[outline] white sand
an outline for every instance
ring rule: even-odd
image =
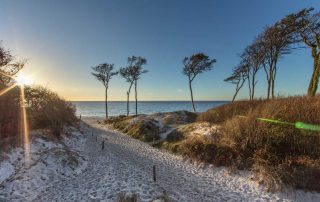
[[[200,166],[192,164],[179,157],[152,147],[147,144],[129,137],[120,133],[107,130],[94,119],[86,119],[94,128],[81,128],[84,133],[84,138],[79,132],[76,140],[74,136],[64,142],[74,150],[85,157],[86,162],[82,162],[79,169],[72,171],[73,167],[65,167],[65,176],[58,172],[48,173],[47,169],[60,170],[53,164],[45,165],[45,163],[31,168],[21,168],[12,176],[22,176],[22,180],[16,177],[11,177],[12,181],[5,181],[0,189],[0,200],[7,201],[13,200],[20,201],[115,201],[119,193],[123,192],[130,193],[137,193],[142,201],[150,201],[165,191],[173,201],[304,201],[320,201],[320,194],[314,194],[300,191],[281,193],[268,193],[251,181],[249,174],[243,173],[230,175],[225,168],[217,168],[213,166]],[[10,174],[10,167],[4,163],[16,166],[15,161],[4,161],[0,166],[0,171],[7,166]],[[152,165],[157,167],[157,182],[153,182],[152,175]],[[38,156],[35,158],[42,158],[44,162],[58,162],[52,154],[50,159]],[[105,141],[105,149],[101,150],[101,141]],[[55,144],[51,149],[60,146]],[[41,176],[47,179],[41,181]],[[96,135],[99,141],[96,142]]]

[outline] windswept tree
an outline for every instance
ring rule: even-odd
[[[233,73],[227,78],[224,81],[235,85],[235,91],[234,95],[232,99],[232,101],[233,103],[238,93],[243,86],[247,78],[247,74],[246,67],[245,68],[244,64],[240,64],[239,66],[234,68],[233,71]]]
[[[120,68],[120,74],[126,81],[127,82],[129,83],[129,88],[127,92],[127,117],[129,114],[129,103],[130,93],[134,80],[133,70],[130,66],[128,67]]]
[[[93,76],[104,85],[105,89],[105,104],[106,114],[106,118],[108,118],[108,93],[109,83],[112,77],[118,74],[118,71],[114,71],[114,64],[102,63],[104,64],[97,65],[99,66],[92,67],[93,72],[92,73]]]
[[[183,74],[187,76],[188,78],[189,87],[191,96],[191,99],[193,110],[195,113],[196,111],[194,103],[192,87],[192,83],[195,78],[197,75],[210,70],[213,68],[213,64],[216,63],[216,59],[210,59],[209,56],[208,56],[203,53],[196,53],[198,54],[193,54],[193,55],[189,57],[185,57],[183,60],[183,66],[184,64],[183,70]]]
[[[280,21],[274,25],[266,28],[264,32],[259,36],[257,40],[260,45],[260,52],[263,57],[263,63],[262,61],[263,68],[266,74],[268,86],[267,93],[267,99],[269,99],[271,94],[272,98],[276,97],[275,96],[275,82],[277,71],[277,64],[279,60],[283,55],[291,53],[292,45],[297,42],[297,40],[293,33],[293,29],[291,29],[284,24]]]
[[[141,57],[131,56],[133,57],[128,57],[127,63],[128,61],[128,66],[120,69],[120,74],[129,84],[129,88],[127,92],[127,115],[129,115],[129,101],[131,89],[134,83],[135,87],[135,111],[136,115],[138,114],[138,110],[137,101],[138,101],[137,94],[137,82],[141,77],[141,75],[148,72],[147,70],[143,70],[143,68],[142,66],[146,64],[147,60]]]
[[[291,14],[285,17],[282,21],[290,28],[294,28],[296,33],[304,44],[311,49],[311,53],[313,60],[313,72],[309,83],[308,92],[308,96],[313,96],[316,94],[319,83],[320,71],[320,12],[312,12],[315,10],[312,8],[308,9],[303,9],[297,13]]]
[[[255,87],[258,81],[256,79],[257,74],[260,69],[263,62],[264,57],[264,53],[262,52],[261,45],[256,39],[251,45],[246,48],[244,52],[241,56],[241,64],[243,64],[244,71],[246,72],[249,90],[249,94],[250,100],[254,100],[255,91]]]
[[[133,67],[134,82],[135,88],[135,108],[136,116],[138,113],[138,105],[137,88],[137,82],[141,77],[141,75],[148,72],[148,71],[143,69],[143,64],[144,66],[147,62],[148,61],[144,58],[139,56],[140,57],[136,57],[135,65]]]

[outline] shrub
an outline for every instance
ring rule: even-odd
[[[117,201],[120,202],[137,202],[139,197],[138,196],[137,194],[127,195],[124,193],[120,193],[118,196],[118,197]]]
[[[0,96],[0,151],[8,151],[12,145],[20,144],[19,128],[20,114],[19,109],[20,111],[19,100],[19,90],[17,86],[16,88],[15,88]],[[5,87],[1,85],[1,81],[0,83],[0,91],[4,89]]]
[[[209,163],[211,163],[218,166],[228,166],[232,165],[233,159],[235,159],[236,153],[229,147],[222,144],[217,143],[211,140],[205,138],[201,136],[189,136],[189,137],[181,142],[178,149],[180,153],[187,156],[192,158],[193,159],[203,161]]]
[[[29,116],[31,127],[35,129],[42,128],[49,128],[58,138],[64,126],[72,124],[77,120],[75,114],[75,110],[71,103],[67,102],[61,98],[55,93],[43,87],[29,87],[25,89],[25,95],[27,111]]]

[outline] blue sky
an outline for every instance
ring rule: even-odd
[[[56,91],[67,100],[104,100],[104,87],[90,75],[90,67],[105,62],[114,63],[116,67],[125,67],[127,57],[133,55],[145,57],[149,62],[145,68],[150,71],[142,77],[138,84],[140,100],[189,100],[189,95],[186,77],[182,73],[182,58],[197,52],[203,52],[217,60],[213,71],[198,76],[195,80],[193,86],[196,100],[228,100],[232,98],[233,92],[233,86],[223,81],[231,72],[232,68],[238,64],[239,60],[238,56],[242,51],[264,27],[273,23],[288,14],[310,6],[320,10],[320,0],[270,0],[266,1],[258,0],[185,1],[171,0],[137,0],[91,1],[69,0],[53,1],[39,0],[21,1],[0,0],[0,38],[2,45],[11,49],[16,55],[30,59],[23,74],[31,74],[35,84],[44,85]],[[283,96],[305,94],[312,71],[312,60],[309,49],[302,49],[293,52],[291,55],[283,57],[279,63],[279,71],[276,83],[276,93]],[[112,79],[110,86],[110,100],[125,100],[126,92],[128,85],[121,77]],[[258,79],[257,96],[261,97],[266,95],[265,73],[261,71]],[[246,98],[248,94],[246,87],[241,90],[239,98]]]

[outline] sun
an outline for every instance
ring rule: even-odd
[[[26,75],[20,74],[15,78],[16,83],[20,86],[28,85],[32,84],[33,81],[31,77]]]

